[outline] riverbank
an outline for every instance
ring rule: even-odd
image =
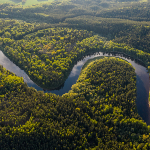
[[[136,74],[137,78],[137,85],[136,83],[137,89],[137,96],[136,103],[139,115],[140,115],[147,124],[150,124],[150,117],[148,100],[149,88],[149,76],[146,68],[140,64],[130,57],[126,57],[121,54],[120,55],[108,53],[98,52],[100,53],[95,53],[94,55],[90,55],[85,57],[74,65],[70,74],[64,83],[63,87],[62,88],[58,90],[44,91],[46,93],[54,93],[57,95],[62,95],[66,93],[68,93],[69,90],[71,90],[72,85],[75,84],[79,76],[84,65],[87,61],[88,59],[90,62],[90,59],[98,57],[113,56],[121,58],[127,61],[132,64],[132,65],[135,69]],[[43,89],[37,86],[28,76],[25,72],[18,67],[11,61],[1,52],[0,57],[0,64],[2,64],[6,69],[10,70],[20,77],[22,76],[29,87],[33,87],[38,91],[43,91]]]
[[[149,143],[149,128],[139,115],[136,109],[136,78],[135,70],[131,64],[124,60],[113,57],[107,57],[93,62],[92,62],[83,69],[76,84],[74,84],[72,90],[67,94],[60,96],[50,93],[39,92],[31,88],[24,84],[22,79],[16,76],[2,67],[0,69],[1,84],[0,97],[0,108],[0,115],[3,116],[0,120],[0,145],[1,149],[17,149],[22,146],[26,149],[30,149],[32,145],[34,149],[49,149],[49,147],[52,149],[61,149],[66,142],[68,149],[85,149],[89,148],[102,149],[122,148],[132,149],[130,142],[135,142],[139,145],[140,143],[145,144],[147,149],[149,149],[147,143]],[[139,135],[133,140],[134,135]],[[121,141],[126,141],[120,143]]]

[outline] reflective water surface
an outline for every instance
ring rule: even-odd
[[[46,90],[43,92],[49,92],[54,93],[58,95],[62,95],[70,90],[72,85],[75,84],[80,74],[82,67],[88,59],[89,59],[100,56],[112,56],[119,57],[126,60],[130,63],[132,64],[132,65],[135,69],[137,80],[136,87],[137,85],[137,96],[136,103],[139,115],[140,115],[147,124],[150,124],[150,111],[148,103],[149,89],[149,75],[147,69],[143,66],[141,62],[137,60],[135,60],[126,55],[121,54],[117,54],[111,53],[113,54],[108,54],[100,52],[101,53],[96,53],[96,54],[84,57],[82,60],[78,61],[76,65],[75,64],[69,76],[61,88],[57,90],[46,91]],[[12,62],[4,55],[2,51],[0,51],[0,64],[4,66],[7,69],[14,73],[18,76],[23,77],[25,82],[27,83],[29,87],[34,87],[38,91],[43,89],[38,86],[29,78],[27,74]]]

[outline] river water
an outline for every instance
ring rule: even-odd
[[[86,61],[95,57],[104,56],[112,56],[119,57],[126,60],[130,63],[132,64],[132,65],[135,69],[135,71],[137,79],[136,85],[137,87],[137,97],[136,101],[137,109],[139,114],[145,122],[149,125],[150,125],[150,111],[148,103],[149,89],[149,75],[147,70],[141,63],[141,62],[135,60],[129,57],[122,54],[117,54],[111,53],[113,54],[108,54],[100,52],[101,53],[96,53],[96,54],[84,57],[82,60],[78,61],[76,65],[75,64],[69,76],[63,85],[57,90],[46,91],[46,90],[43,92],[49,92],[54,93],[58,95],[62,95],[70,90],[72,85],[75,84],[80,74],[82,67],[85,63]],[[24,78],[24,82],[26,82],[29,87],[33,87],[38,91],[44,90],[38,86],[29,78],[27,74],[12,62],[4,55],[2,51],[0,51],[0,64],[4,66],[4,68],[5,68],[16,74],[16,75]]]

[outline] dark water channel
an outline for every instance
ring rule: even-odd
[[[136,103],[138,111],[139,114],[148,125],[150,125],[150,111],[148,103],[149,89],[149,75],[147,70],[142,64],[142,63],[127,56],[122,54],[117,54],[111,53],[113,54],[108,54],[100,52],[101,53],[96,53],[96,54],[84,57],[82,60],[78,61],[76,65],[75,64],[69,76],[61,88],[57,90],[45,91],[43,92],[49,92],[54,93],[58,95],[62,95],[70,90],[72,85],[75,84],[80,74],[82,67],[88,59],[89,59],[100,56],[112,56],[119,57],[126,60],[130,63],[132,64],[132,65],[135,69],[137,80],[136,84],[137,88],[137,96]],[[43,89],[38,86],[29,78],[27,74],[12,62],[4,55],[2,51],[0,51],[0,65],[2,65],[8,70],[9,70],[14,73],[18,76],[23,77],[25,82],[26,82],[29,87],[33,87],[38,91]]]

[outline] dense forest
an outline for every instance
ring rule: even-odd
[[[6,70],[1,65],[0,70],[1,81],[0,112],[1,116],[0,125],[0,141],[1,149],[77,149],[87,149],[91,148],[98,149],[111,149],[112,147],[116,149],[142,149],[140,148],[146,149],[150,148],[149,142],[150,142],[149,136],[150,128],[141,119],[137,113],[135,101],[136,99],[136,78],[134,68],[127,62],[118,58],[104,58],[99,60],[93,61],[86,66],[82,71],[80,76],[76,84],[72,86],[72,90],[61,97],[54,94],[45,94],[42,92],[37,92],[35,89],[27,87],[22,78],[18,77]]]
[[[72,28],[64,27],[51,27],[47,24],[42,25],[40,24],[35,24],[20,22],[13,20],[8,20],[2,19],[0,23],[1,29],[1,34],[0,41],[1,49],[6,55],[8,57],[28,74],[32,80],[42,87],[46,89],[53,89],[58,87],[62,85],[67,78],[72,68],[77,61],[81,59],[85,55],[100,51],[109,52],[113,51],[118,52],[123,52],[134,57],[142,60],[149,69],[150,63],[150,55],[148,52],[136,49],[123,43],[118,43],[111,41],[107,41],[107,39],[99,35],[96,35],[93,31],[81,30]],[[40,29],[43,27],[45,29]]]
[[[77,60],[81,59],[86,53],[92,53],[96,51],[97,47],[100,49],[101,45],[103,48],[103,42],[99,40],[99,37],[95,35],[91,32],[85,30],[81,30],[66,28],[56,27],[58,28],[49,28],[41,30],[35,31],[30,34],[26,34],[33,31],[36,26],[32,29],[32,26],[25,24],[21,24],[22,30],[18,24],[16,26],[16,22],[8,21],[3,20],[1,23],[2,27],[1,32],[2,32],[1,41],[1,48],[5,54],[19,66],[27,72],[32,79],[40,85],[46,88],[51,88],[49,89],[55,88],[61,85],[69,75],[71,69]],[[6,28],[5,23],[12,24],[12,28]],[[14,40],[18,38],[20,40]],[[18,29],[20,32],[17,33]]]
[[[29,88],[22,78],[17,76],[4,68],[0,65],[0,149],[4,150],[9,149],[87,149],[146,149],[150,149],[150,126],[147,125],[138,114],[136,106],[136,77],[134,68],[126,61],[118,58],[108,57],[91,60],[85,64],[77,81],[69,92],[61,96],[50,93],[45,93],[42,91],[37,91],[33,88]],[[47,3],[41,3],[30,6],[26,6],[27,0],[21,2],[25,5],[0,2],[0,48],[7,57],[27,73],[32,80],[41,87],[45,89],[55,89],[62,85],[68,77],[74,65],[85,56],[97,52],[106,52],[123,53],[134,58],[142,61],[150,73],[150,0],[99,0],[85,0],[55,1]]]

